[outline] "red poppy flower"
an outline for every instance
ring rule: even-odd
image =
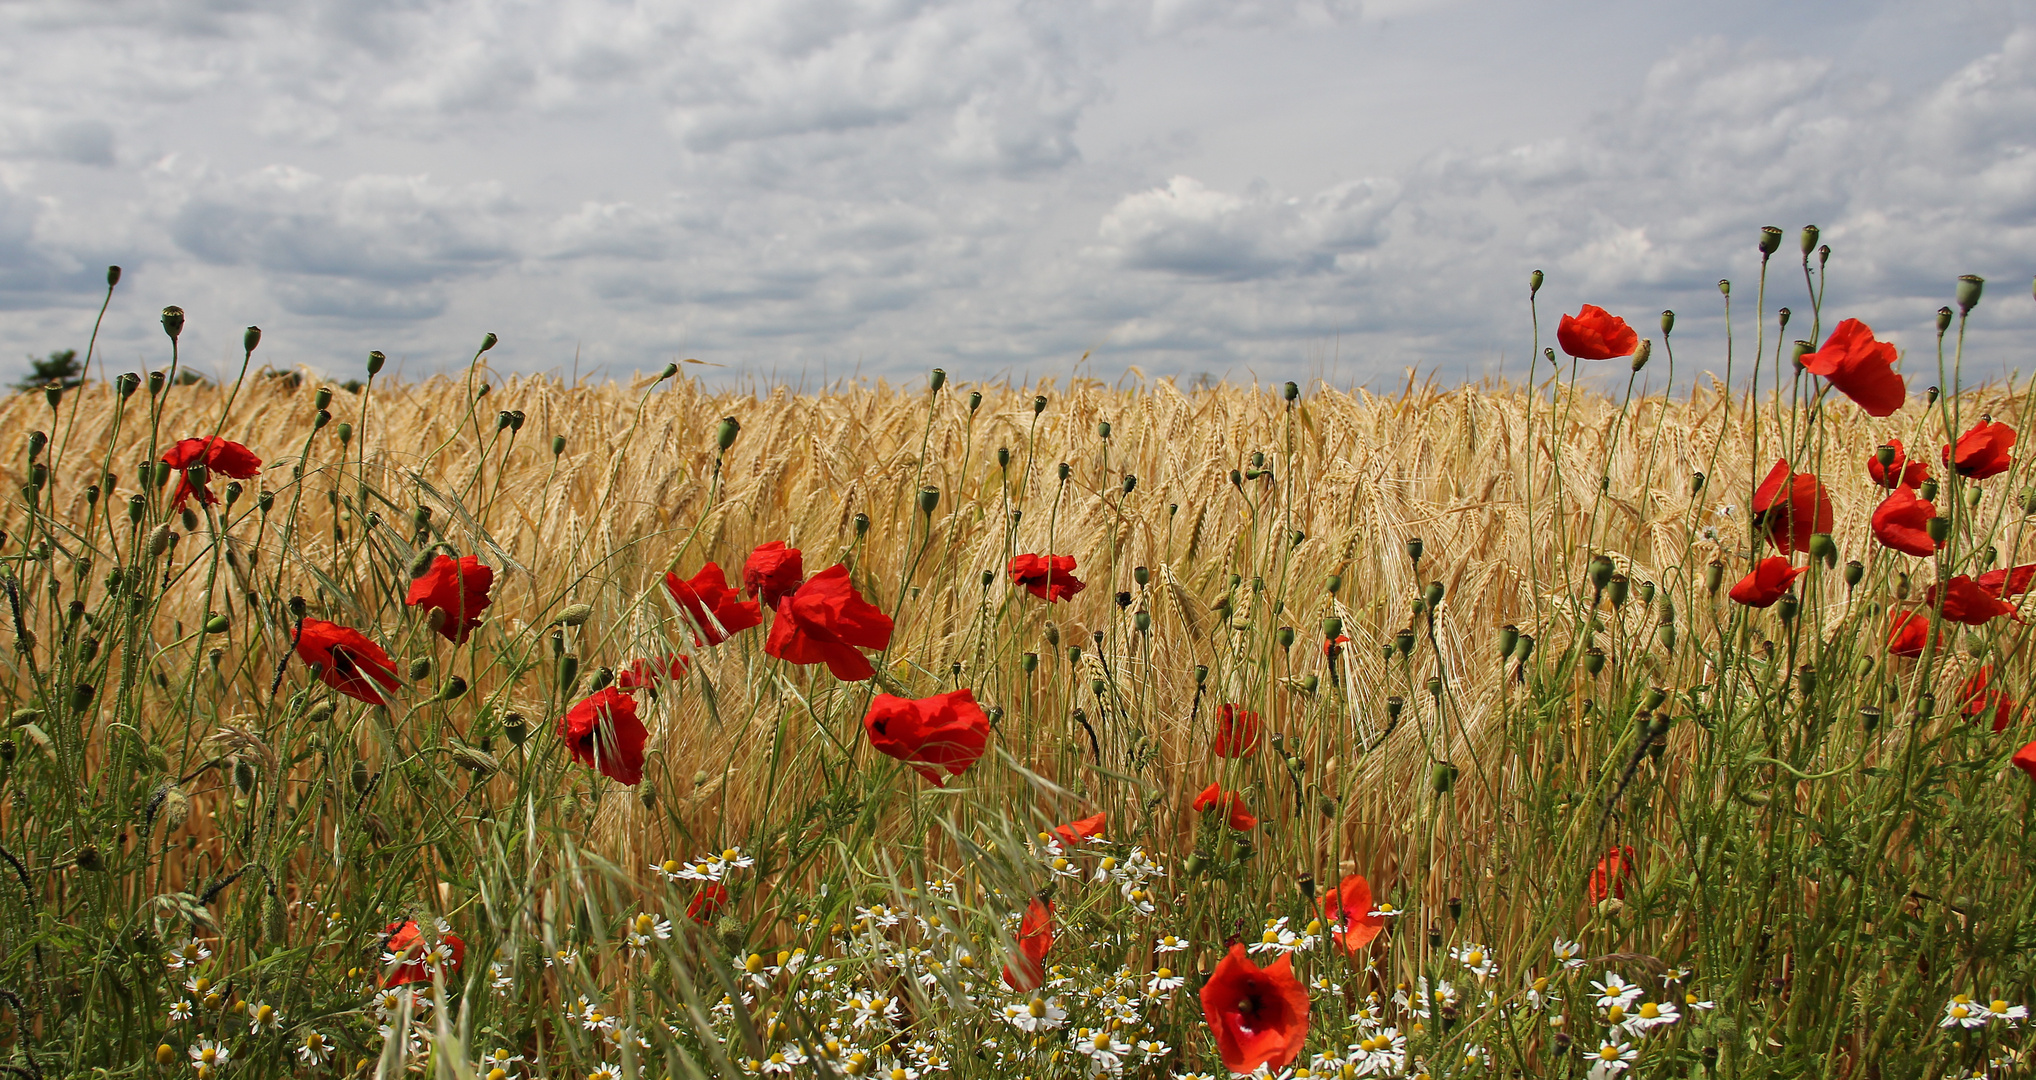
[[[1902,611],[1891,617],[1887,644],[1889,652],[1895,656],[1913,658],[1921,656],[1928,642],[1930,619],[1927,613],[1918,611]]]
[[[1975,480],[1986,479],[2007,470],[2012,462],[2011,451],[2016,441],[2016,432],[2009,425],[1995,421],[1983,420],[1958,438],[1955,449],[1947,446],[1943,450],[1944,459],[1960,474]]]
[[[1729,593],[1730,599],[1743,605],[1758,608],[1769,608],[1785,595],[1793,581],[1807,571],[1808,567],[1793,567],[1785,556],[1776,555],[1762,560],[1748,574],[1732,587]]]
[[[1200,793],[1192,804],[1193,809],[1199,812],[1215,807],[1221,808],[1226,814],[1229,827],[1238,831],[1246,831],[1255,827],[1259,821],[1249,810],[1240,793],[1224,792],[1217,782],[1213,782]]]
[[[726,888],[719,884],[707,884],[698,889],[689,903],[687,910],[688,917],[698,923],[704,924],[711,923],[730,902],[730,894]]]
[[[921,699],[907,699],[885,694],[876,695],[864,720],[871,747],[912,767],[927,781],[943,788],[948,777],[963,774],[984,752],[989,732],[988,719],[967,687]]]
[[[559,721],[557,732],[573,758],[622,784],[635,785],[641,782],[647,733],[638,716],[635,699],[612,685],[603,689],[574,705]]]
[[[1592,904],[1611,898],[1623,900],[1627,889],[1635,876],[1636,850],[1630,846],[1612,848],[1599,861],[1594,869],[1587,886],[1587,897]]]
[[[653,686],[666,680],[677,680],[683,677],[689,668],[690,661],[687,657],[677,654],[668,654],[665,658],[658,660],[643,658],[635,659],[626,667],[616,673],[615,685],[621,690],[632,691]]]
[[[1604,360],[1632,355],[1638,347],[1638,334],[1623,320],[1594,305],[1584,304],[1576,316],[1563,315],[1558,324],[1557,339],[1565,353],[1575,358],[1586,360]]]
[[[760,598],[763,606],[775,610],[781,599],[797,590],[803,579],[803,561],[800,549],[789,548],[781,541],[770,541],[756,548],[744,563],[742,577],[744,592]]]
[[[1978,586],[1990,595],[2002,598],[2019,595],[2027,591],[2036,579],[2036,564],[2024,564],[2011,568],[2003,568],[1986,572],[1975,579]]]
[[[1877,453],[1869,455],[1867,461],[1868,474],[1875,484],[1891,489],[1902,486],[1919,487],[1928,476],[1928,469],[1924,462],[1908,459],[1902,441],[1890,438],[1886,444],[1894,450],[1893,462],[1886,467],[1881,464]]]
[[[862,597],[849,580],[846,566],[838,564],[818,574],[780,601],[764,652],[797,664],[825,663],[836,678],[845,682],[872,678],[875,670],[857,648],[881,651],[888,648],[894,627],[892,619]]]
[[[1024,587],[1034,596],[1051,602],[1066,600],[1081,592],[1086,584],[1073,576],[1077,564],[1074,555],[1053,555],[1023,554],[1010,559],[1007,570],[1013,582]]]
[[[1898,488],[1879,504],[1871,516],[1871,531],[1876,540],[1892,550],[1919,557],[1932,555],[1941,545],[1932,539],[1927,530],[1927,522],[1937,514],[1933,503],[1918,498],[1914,490],[1905,486]]]
[[[244,445],[218,437],[182,439],[163,454],[161,460],[172,468],[182,471],[202,462],[210,474],[217,474],[236,479],[249,479],[259,475],[261,460]],[[191,485],[187,473],[181,477],[172,497],[173,504],[182,509],[190,495],[196,494],[203,505],[215,505],[218,500],[211,492],[207,483]]]
[[[1324,646],[1324,655],[1333,659],[1350,640],[1349,635],[1339,635],[1332,639],[1325,641]]]
[[[1962,683],[1958,694],[1962,715],[1974,718],[1982,717],[1991,712],[1993,716],[1992,731],[1997,734],[2006,730],[2015,711],[2015,703],[2005,692],[1992,685],[1993,670],[1990,664],[1980,667]]]
[[[382,964],[386,970],[381,985],[386,988],[415,983],[432,983],[435,974],[447,980],[462,965],[465,949],[464,941],[449,931],[438,935],[437,945],[428,943],[415,919],[389,923],[384,932]]]
[[[1324,896],[1322,908],[1325,924],[1330,927],[1332,940],[1343,947],[1349,955],[1356,956],[1380,934],[1385,924],[1384,917],[1371,914],[1376,908],[1370,885],[1362,875],[1352,874],[1344,877],[1336,890]]]
[[[354,629],[318,619],[305,618],[296,649],[298,657],[308,665],[315,665],[320,680],[342,693],[372,705],[386,705],[385,701],[376,689],[377,682],[385,689],[394,690],[400,685],[394,664],[385,651]]]
[[[1945,583],[1941,612],[1944,619],[1970,626],[1981,626],[1998,616],[2005,615],[2021,622],[2014,606],[1991,594],[1967,575],[1957,575]],[[1934,608],[1938,602],[1938,586],[1933,584],[1926,592],[1926,604]]]
[[[493,569],[479,563],[476,556],[468,555],[456,559],[442,554],[435,557],[424,575],[412,581],[406,601],[409,606],[425,606],[430,624],[440,634],[456,644],[464,644],[470,633],[480,625],[479,613],[491,604],[489,594],[493,579]]]
[[[1902,379],[1891,367],[1898,352],[1893,344],[1877,341],[1869,327],[1858,319],[1846,319],[1838,324],[1816,352],[1803,355],[1800,361],[1806,369],[1828,380],[1832,386],[1851,399],[1870,415],[1881,418],[1890,415],[1906,402],[1906,389]]]
[[[2034,780],[2036,780],[2036,740],[2025,745],[2013,755],[2012,764],[2022,770]]]
[[[1090,817],[1079,819],[1066,824],[1054,826],[1052,832],[1063,846],[1071,848],[1076,846],[1086,839],[1100,836],[1104,830],[1106,822],[1106,812],[1100,811]]]
[[[710,561],[692,579],[680,579],[675,572],[667,572],[664,579],[668,590],[696,627],[696,641],[708,646],[717,645],[734,634],[762,623],[761,609],[756,601],[741,601],[737,592],[728,588],[723,569]]]
[[[1031,992],[1043,985],[1045,977],[1043,961],[1054,940],[1053,904],[1034,897],[1023,917],[1017,937],[1020,954],[1012,958],[1014,963],[1003,966],[1002,977],[1007,987],[1019,992]]]
[[[1216,720],[1216,733],[1213,743],[1213,752],[1220,757],[1233,759],[1248,756],[1257,750],[1260,740],[1259,714],[1246,710],[1240,705],[1225,703],[1218,708]]]
[[[1755,492],[1752,502],[1754,527],[1765,533],[1783,555],[1807,550],[1812,534],[1830,531],[1836,521],[1831,500],[1816,476],[1806,473],[1792,473],[1785,459],[1777,462]]]
[[[1305,987],[1291,972],[1291,956],[1284,954],[1263,970],[1252,963],[1241,944],[1233,944],[1200,992],[1205,1019],[1215,1038],[1223,1063],[1234,1074],[1250,1073],[1265,1065],[1273,1073],[1287,1066],[1300,1052],[1309,1028],[1309,999]]]

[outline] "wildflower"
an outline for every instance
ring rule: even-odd
[[[1550,992],[1550,980],[1545,976],[1531,978],[1527,983],[1526,996],[1528,1007],[1531,1011],[1541,1011],[1557,1000]]]
[[[246,1013],[250,1027],[250,1034],[259,1035],[278,1030],[283,1022],[282,1014],[273,1007],[265,1003],[257,1002],[249,1006]]]
[[[1566,969],[1576,969],[1585,965],[1581,957],[1582,948],[1581,943],[1557,937],[1552,944],[1552,953],[1555,960]]]
[[[500,991],[506,991],[514,986],[514,976],[513,971],[507,962],[500,960],[490,962],[490,988]]]
[[[1933,503],[1919,498],[1913,489],[1903,486],[1890,493],[1873,511],[1870,521],[1871,533],[1880,544],[1893,550],[1914,556],[1926,557],[1935,553],[1943,545],[1930,536],[1926,525],[1938,512]]]
[[[688,917],[695,922],[704,924],[712,921],[730,903],[730,894],[724,886],[717,884],[712,884],[703,887],[697,891],[689,903],[687,910]]]
[[[1587,897],[1593,905],[1609,898],[1624,899],[1627,888],[1635,874],[1635,850],[1630,846],[1613,848],[1596,864],[1587,886]]]
[[[407,606],[425,606],[430,624],[436,632],[456,644],[464,644],[472,631],[480,625],[479,613],[491,604],[489,595],[494,575],[492,568],[479,563],[477,557],[470,555],[457,558],[441,554],[433,559],[424,575],[412,581],[406,599]]]
[[[169,1016],[170,1020],[179,1022],[189,1020],[193,1014],[193,1007],[191,1001],[184,999],[180,999],[169,1006]]]
[[[1322,903],[1322,914],[1330,929],[1331,939],[1352,956],[1359,955],[1383,929],[1385,919],[1373,910],[1373,899],[1369,883],[1362,875],[1352,874],[1344,877],[1335,890],[1324,896]]]
[[[261,462],[245,445],[212,435],[204,438],[187,438],[179,441],[161,456],[161,462],[183,473],[170,501],[180,509],[186,506],[189,498],[195,494],[203,505],[214,505],[219,501],[209,488],[209,482],[191,483],[188,469],[202,462],[208,474],[217,474],[236,479],[250,479],[258,476]]]
[[[1959,686],[1958,698],[1962,715],[1974,718],[1984,717],[1989,713],[1993,714],[1991,729],[1995,733],[2003,732],[2009,726],[2016,703],[1994,684],[1992,665],[1982,665]]]
[[[1257,749],[1260,741],[1260,723],[1258,713],[1244,709],[1241,705],[1226,703],[1217,708],[1216,730],[1212,750],[1219,757],[1233,759],[1249,756]]]
[[[612,1029],[616,1023],[613,1016],[607,1013],[597,1004],[582,996],[571,1013],[580,1024],[583,1030],[592,1031],[606,1031]]]
[[[189,966],[193,967],[211,958],[213,954],[203,941],[193,938],[186,938],[182,943],[170,949],[165,957],[165,968],[174,971]]]
[[[578,950],[570,945],[556,949],[552,956],[545,958],[545,967],[557,967],[561,969],[570,969],[576,966],[579,958]]]
[[[1170,1054],[1174,1049],[1160,1040],[1140,1039],[1135,1044],[1136,1048],[1147,1062],[1151,1062]]]
[[[1891,367],[1898,352],[1893,344],[1876,340],[1870,327],[1857,319],[1846,319],[1839,323],[1816,351],[1802,356],[1799,361],[1805,369],[1828,380],[1832,387],[1849,397],[1871,416],[1886,417],[1900,408],[1906,400],[1906,389],[1902,379]]]
[[[873,678],[874,669],[858,649],[887,650],[894,629],[892,619],[862,597],[849,579],[846,566],[838,564],[812,577],[777,605],[777,615],[765,645],[766,654],[798,664],[825,663],[837,680],[854,681]]]
[[[1396,1027],[1384,1027],[1351,1045],[1352,1059],[1360,1075],[1395,1076],[1406,1068],[1406,1037]]]
[[[1192,803],[1192,808],[1198,812],[1218,808],[1227,813],[1227,823],[1232,830],[1247,831],[1257,826],[1258,820],[1250,811],[1241,794],[1233,792],[1224,792],[1216,782],[1212,782]]]
[[[1043,961],[1053,942],[1054,936],[1053,916],[1054,906],[1035,897],[1029,904],[1020,925],[1017,938],[1020,954],[1012,958],[1013,963],[1004,966],[1002,976],[1004,983],[1012,989],[1027,992],[1038,989],[1044,981]]]
[[[574,759],[625,785],[637,785],[642,779],[647,731],[638,717],[635,699],[617,688],[606,687],[571,707],[558,722],[558,735]]]
[[[1732,600],[1746,606],[1763,609],[1772,606],[1785,595],[1795,578],[1807,572],[1808,567],[1792,567],[1787,557],[1776,555],[1762,560],[1728,592]]]
[[[1058,999],[1035,996],[1027,1001],[1009,1004],[1003,1008],[1004,1019],[1019,1030],[1034,1033],[1056,1030],[1065,1020],[1067,1012]]]
[[[336,1054],[337,1048],[333,1041],[324,1035],[315,1031],[306,1033],[295,1052],[301,1062],[307,1066],[314,1067],[322,1066]]]
[[[626,937],[627,944],[634,949],[647,949],[653,941],[669,940],[672,933],[672,924],[668,918],[647,913],[641,913],[632,920]]]
[[[1769,538],[1783,555],[1807,550],[1812,534],[1831,531],[1835,518],[1830,497],[1814,474],[1792,472],[1786,460],[1778,460],[1756,490],[1751,504],[1755,529]]]
[[[1629,1007],[1645,993],[1644,988],[1626,981],[1615,972],[1607,972],[1602,981],[1592,981],[1592,987],[1600,993],[1596,1003],[1598,1008],[1609,1009],[1615,1006],[1622,1008]]]
[[[800,549],[787,547],[783,541],[770,541],[755,548],[745,562],[742,573],[743,592],[760,599],[762,607],[775,611],[780,601],[797,590],[803,581],[803,559]]]
[[[1702,1000],[1699,994],[1693,992],[1685,993],[1684,1007],[1696,1011],[1709,1011],[1716,1008],[1716,1002],[1711,1000]]]
[[[1596,361],[1628,356],[1634,353],[1639,344],[1637,334],[1624,320],[1594,305],[1584,304],[1576,316],[1564,314],[1558,322],[1557,340],[1566,354],[1578,359]]]
[[[1467,970],[1481,978],[1492,977],[1497,971],[1496,960],[1484,946],[1476,943],[1467,943],[1451,949],[1450,955],[1464,966]]]
[[[1061,843],[1071,848],[1076,846],[1084,840],[1100,837],[1103,832],[1107,818],[1106,812],[1100,811],[1091,816],[1053,827],[1052,831]]]
[[[1262,970],[1249,960],[1242,946],[1233,944],[1201,991],[1204,1016],[1216,1040],[1223,1062],[1234,1073],[1249,1072],[1262,1066],[1282,1068],[1294,1059],[1305,1041],[1309,1024],[1309,1000],[1305,989],[1292,973],[1291,956],[1283,956]]]
[[[1682,1018],[1674,1003],[1667,1001],[1658,1002],[1644,1001],[1632,1010],[1631,1014],[1625,1021],[1625,1029],[1636,1034],[1643,1034],[1655,1028],[1671,1026]]]
[[[224,1066],[230,1058],[230,1053],[224,1045],[209,1039],[202,1039],[188,1048],[188,1053],[194,1064],[202,1071],[208,1069],[215,1071]]]
[[[1891,616],[1887,647],[1891,655],[1909,658],[1920,657],[1925,649],[1929,634],[1930,618],[1926,613],[1915,611],[1902,611]]]
[[[2021,621],[2015,607],[1989,592],[1967,575],[1960,574],[1951,578],[1944,585],[1941,613],[1944,619],[1970,626],[1982,626],[1997,616],[2005,615],[2016,621]],[[1938,604],[1939,587],[1933,583],[1926,592],[1925,604],[1934,607]]]
[[[1072,576],[1077,564],[1073,555],[1055,555],[1021,554],[1010,560],[1007,570],[1012,582],[1025,588],[1034,596],[1050,603],[1070,599],[1085,588],[1085,583]]]
[[[2007,470],[2012,464],[2011,451],[2017,440],[2015,430],[2007,424],[1984,418],[1956,440],[1956,446],[1943,447],[1942,458],[1961,475],[1974,480],[1987,479]]]
[[[1379,902],[1376,908],[1367,913],[1371,917],[1381,919],[1396,917],[1403,911],[1389,902]]]
[[[356,630],[323,620],[306,618],[303,622],[295,651],[303,662],[314,667],[320,680],[332,688],[366,703],[376,705],[386,704],[374,685],[378,683],[385,689],[394,691],[399,685],[395,666],[385,651]]]
[[[1970,995],[1960,993],[1953,996],[1946,1005],[1944,1018],[1940,1021],[1940,1028],[1962,1027],[1970,1029],[1984,1027],[1988,1022],[1988,1010],[1974,1002]]]
[[[608,1063],[602,1063],[587,1074],[586,1080],[623,1080],[623,1074],[619,1066]]]
[[[2016,752],[2012,758],[2012,764],[2023,771],[2033,779],[2036,779],[2036,741],[2031,741]]]
[[[390,923],[384,930],[382,962],[387,970],[382,985],[387,988],[416,983],[430,983],[437,974],[448,976],[458,969],[463,959],[465,946],[460,937],[444,932],[440,943],[428,947],[415,919]]]
[[[1302,943],[1305,939],[1288,927],[1289,917],[1282,916],[1267,922],[1260,940],[1247,947],[1248,952],[1260,954],[1274,952],[1285,955],[1303,947]]]
[[[1154,948],[1156,953],[1171,953],[1185,950],[1188,946],[1188,941],[1173,935],[1165,935],[1155,942]]]
[[[919,699],[907,699],[881,693],[875,696],[863,723],[873,748],[910,766],[928,782],[943,788],[948,777],[963,774],[984,752],[989,734],[989,721],[968,687]]]
[[[1168,994],[1184,985],[1186,976],[1178,975],[1167,967],[1157,968],[1147,982],[1146,989],[1148,994],[1156,997]]]
[[[1869,456],[1866,463],[1869,476],[1876,485],[1891,489],[1903,486],[1917,488],[1928,476],[1928,468],[1924,462],[1908,459],[1903,445],[1899,439],[1890,439],[1886,445],[1893,450],[1893,460],[1887,467],[1881,464],[1877,453]]]
[[[2009,1028],[2018,1028],[2021,1021],[2028,1018],[2029,1011],[2026,1005],[2012,1005],[2004,999],[1993,999],[1985,1007],[1985,1016],[1990,1021],[1999,1021]]]
[[[738,593],[728,587],[724,571],[717,563],[708,562],[691,579],[682,579],[673,571],[665,574],[666,589],[693,627],[696,644],[711,646],[721,643],[737,632],[760,625],[763,621],[759,602],[740,600]]]
[[[615,686],[624,691],[633,691],[654,686],[668,680],[675,681],[684,677],[690,666],[690,658],[672,652],[661,659],[636,658],[616,673]]]
[[[2032,583],[2036,583],[2036,564],[2023,564],[2012,568],[2004,567],[1981,574],[1975,581],[1981,590],[1991,596],[2001,598],[2019,595],[2029,590]]]
[[[1638,1055],[1638,1051],[1629,1044],[1623,1042],[1615,1043],[1608,1038],[1602,1042],[1600,1048],[1586,1057],[1593,1063],[1587,1075],[1588,1080],[1609,1080],[1628,1068]]]

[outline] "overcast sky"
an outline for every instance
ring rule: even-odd
[[[1544,324],[1588,301],[1625,315],[1652,337],[1660,308],[1676,307],[1681,370],[1722,366],[1717,278],[1733,277],[1740,316],[1751,316],[1757,227],[1819,224],[1833,247],[1827,321],[1854,314],[1925,359],[1931,317],[1961,272],[1990,278],[1975,324],[1980,372],[2028,369],[2036,317],[2036,2],[1711,0],[1701,4],[1520,0],[964,0],[749,0],[695,4],[588,0],[12,0],[0,11],[0,361],[84,344],[109,262],[127,269],[101,344],[116,371],[167,360],[155,310],[175,302],[190,312],[186,354],[204,368],[236,363],[240,326],[265,328],[258,360],[351,374],[373,348],[410,376],[456,367],[493,330],[498,368],[623,376],[685,357],[723,366],[691,371],[770,382],[913,374],[937,364],[968,380],[1084,371],[1391,385],[1410,367],[1448,379],[1524,371],[1529,348],[1525,275],[1545,269]],[[1778,302],[1806,310],[1799,271],[1778,276]]]

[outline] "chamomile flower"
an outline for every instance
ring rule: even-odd
[[[1554,940],[1551,949],[1554,958],[1563,968],[1571,970],[1583,967],[1585,963],[1581,956],[1583,948],[1579,942],[1558,937]]]
[[[587,1074],[586,1080],[622,1080],[623,1075],[621,1069],[613,1064],[603,1063]]]
[[[1974,1028],[1984,1027],[1988,1021],[1987,1010],[1982,1006],[1974,1002],[1970,995],[1961,993],[1953,996],[1945,1008],[1945,1014],[1940,1023],[1940,1027],[1949,1028],[1955,1027]]]
[[[1652,1030],[1673,1025],[1682,1018],[1674,1003],[1666,1001],[1660,1002],[1644,1001],[1631,1010],[1625,1022],[1626,1029],[1636,1034],[1643,1034]]]
[[[1587,1080],[1607,1080],[1630,1068],[1632,1062],[1637,1059],[1638,1051],[1630,1044],[1622,1042],[1616,1043],[1608,1039],[1603,1041],[1597,1050],[1586,1055],[1591,1064]]]
[[[512,988],[514,984],[514,975],[512,967],[508,962],[501,960],[491,961],[489,967],[491,988],[498,991],[505,991]]]
[[[1350,1047],[1352,1064],[1356,1065],[1359,1075],[1393,1076],[1403,1071],[1406,1065],[1406,1037],[1393,1027],[1385,1027],[1361,1039]]]
[[[1378,902],[1378,906],[1367,914],[1374,918],[1392,918],[1401,915],[1402,911],[1389,902]]]
[[[188,1053],[195,1066],[202,1070],[211,1070],[215,1072],[226,1064],[231,1054],[225,1046],[213,1040],[202,1039],[188,1048]]]
[[[563,969],[570,969],[577,966],[579,959],[578,949],[568,946],[556,949],[553,954],[545,958],[545,966]]]
[[[1471,973],[1481,978],[1486,978],[1495,975],[1498,969],[1495,958],[1485,946],[1477,943],[1466,943],[1451,950],[1451,956],[1459,962]]]
[[[1698,993],[1692,991],[1685,994],[1684,999],[1684,1007],[1696,1011],[1709,1011],[1716,1008],[1716,1002],[1712,1000],[1701,1000]]]
[[[681,872],[685,869],[685,865],[674,859],[667,859],[660,863],[650,864],[649,869],[656,874],[667,884],[672,884],[685,879]]]
[[[1293,952],[1300,946],[1302,936],[1288,928],[1289,918],[1282,916],[1267,922],[1261,936],[1260,940],[1247,946],[1247,951],[1256,954],[1273,953],[1283,955]]]
[[[1528,1008],[1532,1011],[1541,1011],[1557,1000],[1550,990],[1550,980],[1545,976],[1532,978],[1527,984],[1526,997]]]
[[[1169,968],[1161,967],[1154,972],[1146,983],[1146,992],[1155,997],[1169,994],[1183,986],[1186,980],[1185,976],[1177,974]]]
[[[1157,939],[1153,950],[1158,953],[1168,953],[1182,951],[1188,948],[1188,941],[1170,934]]]
[[[169,1008],[169,1019],[179,1022],[189,1020],[192,1016],[194,1011],[192,1003],[186,999],[181,999],[171,1004]]]
[[[1035,996],[1027,1001],[1010,1003],[1003,1007],[1002,1012],[1005,1020],[1019,1030],[1030,1033],[1037,1033],[1055,1030],[1063,1024],[1068,1014],[1059,999]]]
[[[2010,1028],[2018,1028],[2021,1021],[2028,1018],[2029,1012],[2027,1006],[2018,1004],[2012,1005],[2004,999],[1993,999],[1985,1007],[1985,1017],[1991,1021],[1998,1021]]]
[[[188,966],[193,967],[212,957],[213,953],[205,943],[195,938],[186,938],[183,942],[169,950],[165,956],[165,966],[171,971],[180,970]]]
[[[337,1048],[331,1039],[320,1033],[313,1031],[307,1032],[296,1048],[295,1052],[300,1061],[307,1066],[316,1067],[322,1066],[336,1054]]]
[[[273,1007],[265,1003],[256,1002],[248,1006],[247,1013],[251,1034],[258,1035],[277,1030],[283,1022],[282,1014]]]
[[[1615,1005],[1628,1007],[1644,993],[1644,988],[1626,981],[1615,972],[1607,972],[1602,981],[1592,981],[1592,987],[1600,993],[1596,1003],[1599,1008],[1609,1008]]]
[[[1092,1074],[1109,1073],[1113,1075],[1122,1071],[1125,1056],[1131,1051],[1131,1045],[1119,1039],[1109,1027],[1093,1029],[1085,1028],[1079,1030],[1071,1040],[1074,1049],[1089,1058]]]
[[[1134,1045],[1146,1062],[1155,1061],[1171,1053],[1173,1049],[1162,1041],[1150,1039],[1140,1039]]]
[[[482,1057],[478,1070],[479,1080],[513,1080],[517,1074],[517,1068],[524,1060],[522,1055],[512,1054],[508,1049],[499,1047]]]

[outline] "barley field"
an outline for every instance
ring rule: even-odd
[[[1167,380],[974,385],[935,370],[922,382],[728,393],[676,373],[584,386],[491,371],[485,344],[460,374],[407,383],[265,370],[252,328],[243,376],[227,386],[179,381],[171,328],[160,367],[0,400],[7,738],[0,742],[0,979],[10,1076],[808,1077],[1905,1076],[2023,1075],[2036,943],[2026,590],[2036,501],[2014,445],[2030,415],[2018,386],[1962,386],[1960,339],[1981,287],[1964,281],[1939,322],[1942,358],[1909,352],[1891,377],[1871,330],[1819,310],[1802,345],[1739,341],[1737,359],[1673,357],[1672,315],[1649,341],[1587,306],[1516,383],[1364,393],[1319,386],[1181,388]],[[1580,388],[1592,350],[1634,377],[1623,395]],[[1547,297],[1531,311],[1534,349],[1551,345]]]

